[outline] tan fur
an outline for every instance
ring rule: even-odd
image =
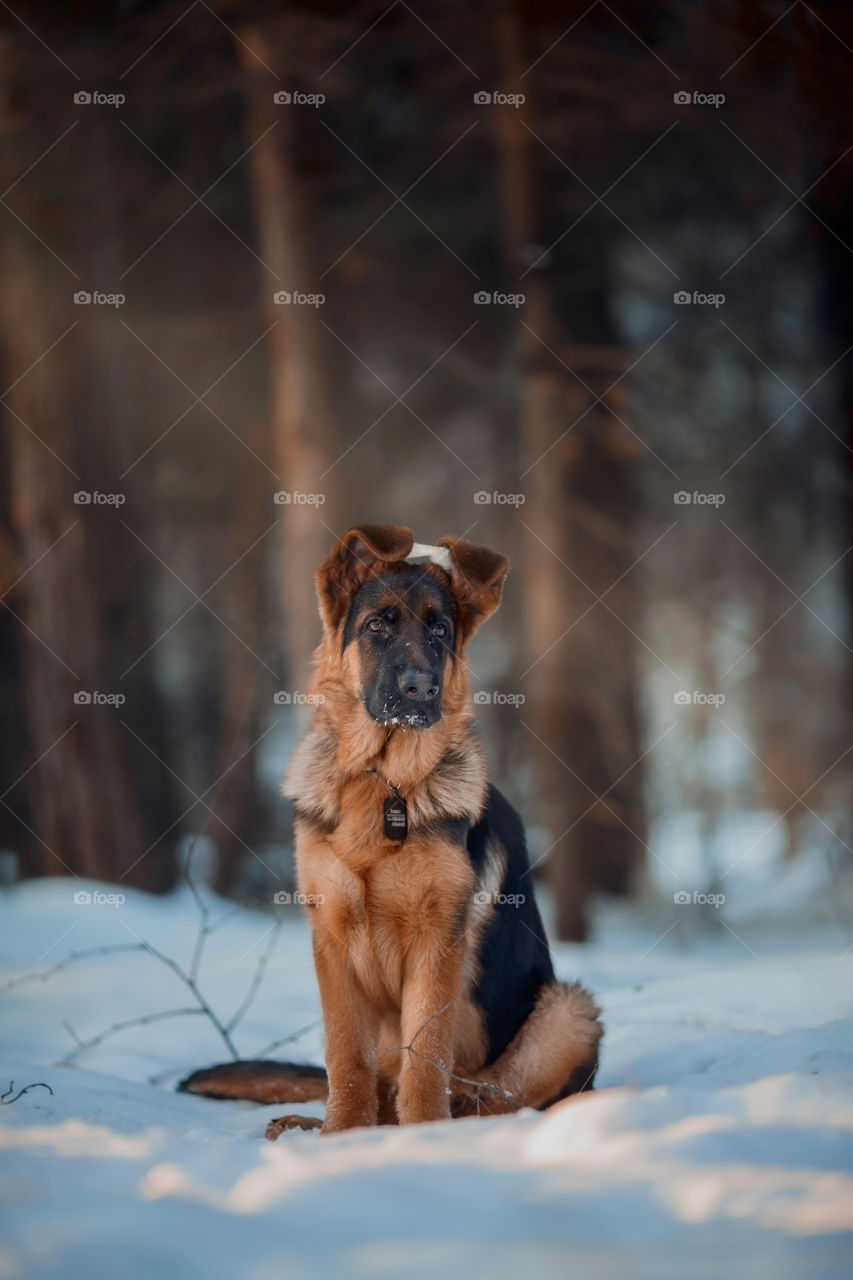
[[[182,1091],[221,1098],[246,1099],[266,1104],[283,1102],[296,1103],[325,1100],[328,1095],[328,1084],[325,1074],[317,1068],[303,1067],[272,1061],[250,1061],[231,1062],[222,1066],[195,1072],[180,1084]]]
[[[266,1127],[265,1137],[273,1142],[285,1131],[296,1129],[307,1131],[322,1128],[322,1122],[315,1118],[296,1115],[286,1115],[270,1121]]]

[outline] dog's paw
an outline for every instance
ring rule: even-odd
[[[265,1137],[269,1140],[274,1141],[284,1132],[288,1130],[313,1130],[322,1128],[322,1121],[316,1118],[303,1116],[294,1114],[282,1116],[269,1122],[265,1131]]]

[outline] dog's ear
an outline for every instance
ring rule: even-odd
[[[366,580],[370,572],[379,561],[392,562],[402,560],[410,553],[413,543],[412,529],[394,525],[381,526],[363,525],[352,528],[341,537],[319,569],[316,578],[317,591],[321,616],[328,631],[334,633],[348,612],[353,596]]]
[[[440,539],[438,545],[449,548],[454,570],[451,575],[452,589],[457,609],[460,644],[464,646],[482,622],[496,611],[500,603],[502,587],[510,565],[507,557],[486,547],[477,545],[449,535]]]

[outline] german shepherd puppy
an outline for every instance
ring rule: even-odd
[[[509,561],[492,550],[447,536],[434,547],[416,545],[408,527],[367,525],[351,529],[338,541],[316,575],[324,631],[311,690],[317,703],[312,725],[291,759],[282,792],[294,801],[298,884],[310,907],[314,955],[325,1025],[327,1073],[282,1063],[233,1063],[194,1073],[179,1088],[208,1095],[284,1103],[328,1098],[324,1134],[380,1123],[411,1123],[540,1107],[592,1086],[602,1029],[594,1000],[581,986],[556,980],[533,888],[521,819],[489,781],[483,751],[475,732],[465,650],[477,627],[497,609]],[[293,1115],[271,1123],[269,1137],[288,1127],[320,1124]]]

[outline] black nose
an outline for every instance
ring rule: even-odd
[[[435,698],[439,690],[434,677],[431,673],[413,668],[409,668],[401,672],[398,678],[398,687],[401,693],[411,701],[420,702],[428,702]]]

